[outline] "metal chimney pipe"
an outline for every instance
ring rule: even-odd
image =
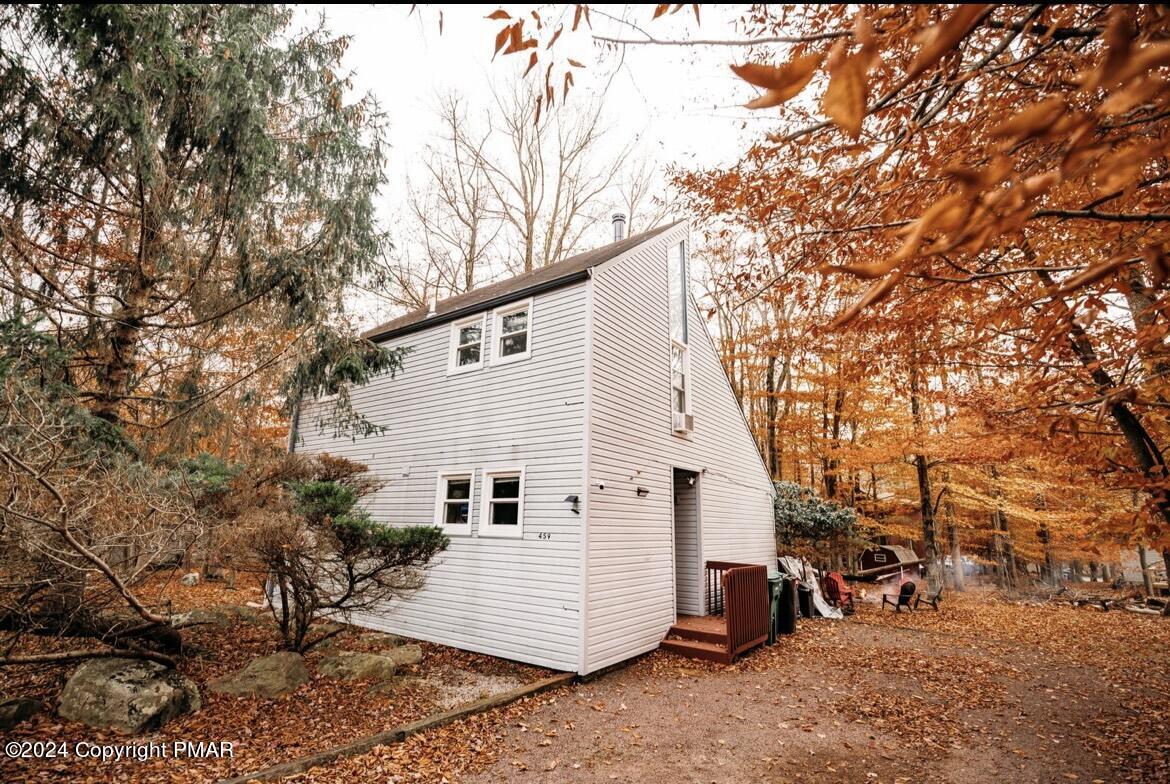
[[[614,242],[622,241],[626,235],[626,214],[619,212],[615,212],[612,217],[614,236]]]

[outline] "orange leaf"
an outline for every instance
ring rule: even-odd
[[[502,28],[497,34],[495,41],[495,52],[493,56],[498,55],[501,50],[507,43],[511,34],[511,26]]]
[[[831,331],[854,321],[864,308],[882,301],[888,297],[905,275],[899,271],[871,285],[859,301],[848,308],[828,326]]]
[[[975,27],[982,18],[984,13],[993,6],[986,4],[961,4],[945,20],[927,29],[922,36],[922,46],[907,71],[907,79],[915,79],[936,63],[948,52],[960,43]]]
[[[1145,249],[1143,255],[1150,268],[1154,286],[1159,288],[1170,276],[1170,259],[1159,247],[1151,246]]]
[[[805,55],[794,59],[782,67],[775,67],[756,64],[732,65],[732,69],[739,77],[752,84],[765,88],[766,92],[746,104],[747,108],[756,109],[774,107],[794,97],[804,89],[812,78],[821,60],[820,55]]]
[[[868,93],[865,59],[859,54],[841,59],[831,70],[830,82],[822,100],[822,107],[825,113],[844,131],[855,139],[860,135],[863,119],[867,111]]]
[[[1027,198],[1032,199],[1046,192],[1059,183],[1062,179],[1062,172],[1058,169],[1052,169],[1045,172],[1026,178],[1021,185]]]
[[[1067,104],[1061,95],[1051,95],[1042,101],[1032,104],[998,125],[991,132],[993,136],[1013,141],[1038,136],[1056,122],[1067,110]]]
[[[536,51],[533,51],[530,56],[530,60],[528,65],[523,75],[526,77],[531,70],[535,67],[538,61],[538,55]]]
[[[509,14],[502,9],[500,9],[490,14],[484,18],[495,20],[506,20],[511,18]]]
[[[1170,42],[1166,41],[1148,44],[1134,50],[1118,77],[1118,81],[1124,82],[1155,69],[1170,64]]]
[[[657,19],[668,11],[670,7],[670,4],[658,4],[655,9],[653,17],[655,19]]]
[[[1118,3],[1110,11],[1110,16],[1104,32],[1103,39],[1105,46],[1105,57],[1102,63],[1085,83],[1085,88],[1090,89],[1100,86],[1113,84],[1117,81],[1131,58],[1131,53],[1135,37],[1133,28],[1132,9]]]
[[[821,61],[821,54],[809,54],[796,57],[784,65],[778,67],[754,63],[730,66],[735,74],[752,85],[766,89],[783,90],[798,83],[802,89],[812,77]]]

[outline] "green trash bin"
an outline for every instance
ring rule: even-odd
[[[775,643],[778,635],[779,625],[780,601],[783,577],[779,572],[770,570],[768,576],[768,583],[770,614],[770,619],[768,637],[768,644],[771,645]]]
[[[782,581],[779,596],[779,609],[777,635],[793,634],[796,629],[798,610],[798,603],[797,590],[798,582],[795,577],[785,576]]]

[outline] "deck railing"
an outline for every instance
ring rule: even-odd
[[[724,616],[727,630],[727,646],[729,657],[733,658],[742,652],[765,641],[768,635],[769,617],[767,570],[765,566],[730,562],[708,561],[706,565],[707,585],[707,607],[709,615]]]

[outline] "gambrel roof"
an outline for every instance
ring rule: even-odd
[[[592,269],[623,254],[627,251],[681,223],[679,220],[601,247],[575,255],[563,261],[537,269],[439,301],[433,313],[427,308],[420,308],[366,331],[362,337],[375,341],[384,340],[413,332],[433,325],[451,321],[545,291],[584,280]]]

